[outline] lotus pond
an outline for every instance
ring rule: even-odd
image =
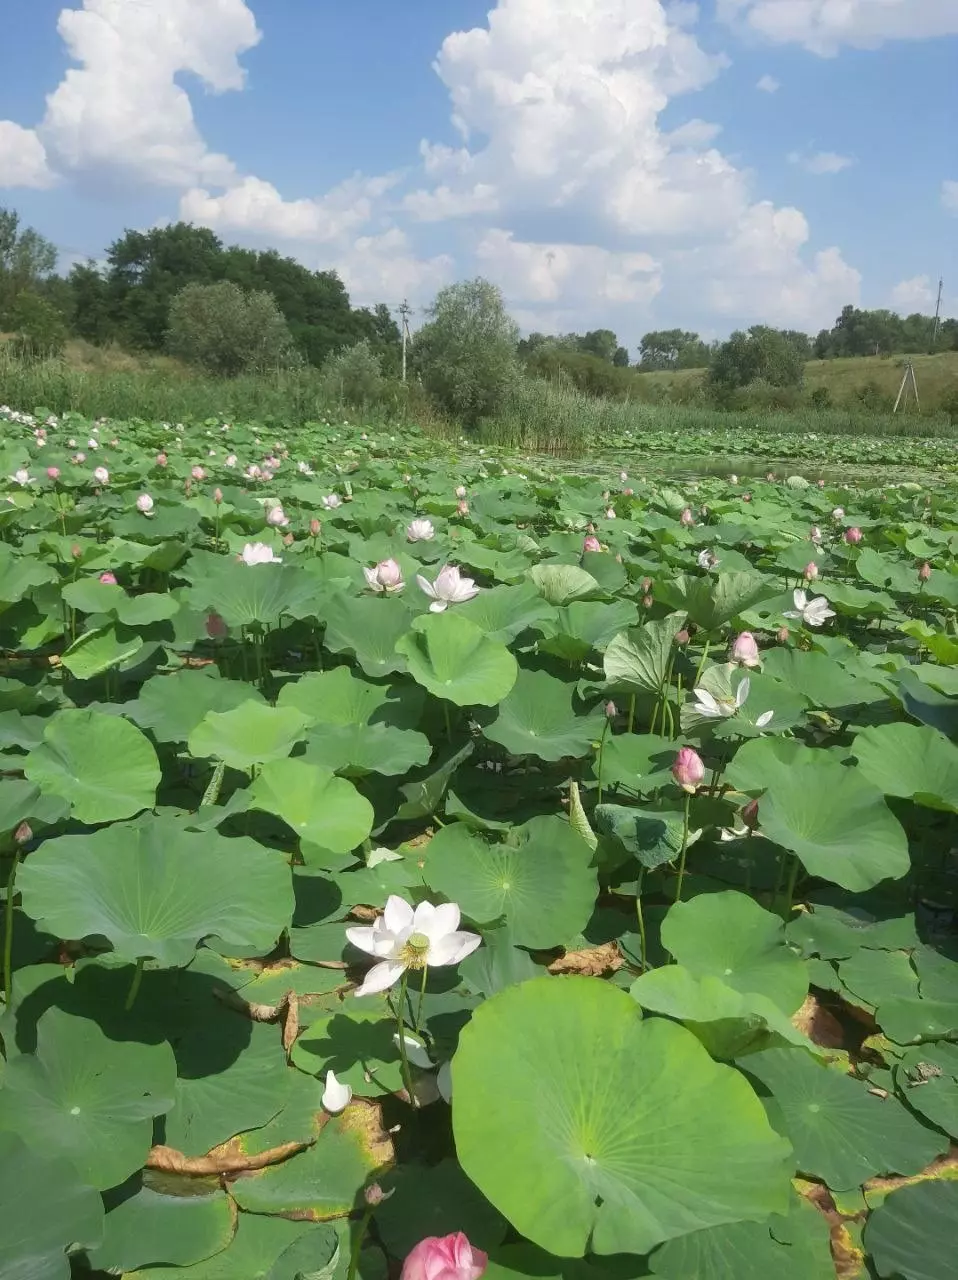
[[[645,481],[607,460],[591,476],[443,447],[420,436],[314,426],[281,437],[253,425],[92,422],[3,412],[0,429],[0,875],[4,888],[0,1089],[0,1279],[134,1276],[157,1280],[385,1280],[424,1238],[465,1233],[475,1266],[442,1277],[706,1280],[945,1280],[953,1275],[958,1202],[958,839],[958,501],[948,490],[904,482],[853,488],[792,478]]]

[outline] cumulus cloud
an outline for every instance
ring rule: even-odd
[[[630,304],[648,304],[661,288],[660,265],[650,254],[638,252],[614,252],[600,247],[557,243],[537,243],[517,240],[511,231],[494,227],[483,237],[476,250],[476,256],[484,274],[502,285],[520,305],[556,304],[560,302],[570,307]]]
[[[931,38],[958,34],[958,0],[718,0],[717,11],[720,18],[739,25],[775,43],[798,43],[820,56],[833,56],[844,46],[870,49],[892,40]]]
[[[943,183],[941,197],[943,205],[947,211],[958,215],[958,181],[947,180]]]
[[[892,289],[890,297],[891,308],[902,314],[922,313],[926,314],[934,311],[937,297],[937,284],[933,284],[929,275],[920,275],[913,278],[902,281]]]
[[[808,153],[793,151],[787,157],[789,163],[801,168],[811,174],[818,176],[836,174],[854,165],[854,159],[831,151],[823,151]]]
[[[45,149],[35,131],[23,127],[13,122],[0,120],[0,188],[26,187],[41,188],[51,186],[56,179],[48,165]]]
[[[781,86],[779,81],[774,77],[769,74],[763,74],[756,84],[756,88],[761,91],[769,94],[773,94],[777,92]]]
[[[386,299],[393,302],[408,296],[416,306],[427,303],[438,289],[452,280],[457,273],[455,259],[444,253],[425,259],[417,255],[406,233],[399,228],[393,227],[379,235],[361,237],[337,253],[330,264],[336,268],[350,291],[361,303]]]

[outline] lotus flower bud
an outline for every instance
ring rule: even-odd
[[[460,1232],[443,1237],[428,1237],[420,1241],[407,1256],[403,1264],[400,1280],[479,1280],[486,1269],[488,1258],[485,1253],[471,1245],[464,1233]]]
[[[742,498],[743,502],[751,503],[752,499],[752,496],[750,492],[745,492],[747,493],[743,493]]]
[[[623,496],[629,497],[634,496],[634,491],[631,487],[627,487],[623,489]]]
[[[318,537],[322,530],[322,525],[318,518],[313,517],[309,523],[309,533],[311,537]]]
[[[814,544],[819,545],[821,544],[823,537],[821,529],[819,526],[815,525],[810,529],[809,538]]]
[[[686,527],[692,526],[694,523],[694,517],[691,508],[687,507],[682,510],[679,519],[681,524]]]
[[[644,577],[640,583],[640,588],[644,594],[648,594],[652,591],[653,583],[649,577]]]
[[[616,518],[616,513],[613,507],[609,506],[604,514],[606,518],[611,520]]]
[[[819,569],[817,563],[814,561],[810,561],[805,567],[803,571],[803,576],[806,581],[813,581],[819,577]]]
[[[96,467],[93,473],[94,479],[101,485],[105,485],[109,483],[109,473],[106,467]]]
[[[72,544],[70,551],[72,558],[77,559],[81,558],[82,554],[82,550],[78,544]]]
[[[821,477],[817,482],[818,487],[822,490],[825,486],[825,480]]]
[[[843,519],[845,515],[845,511],[843,507],[837,506],[832,510],[831,515],[835,521],[839,521]]]
[[[48,467],[46,473],[49,479],[56,481],[60,478],[60,469],[54,466]]]
[[[456,498],[461,500],[467,498],[467,490],[465,486],[461,485],[456,488],[455,493]]]
[[[608,720],[612,720],[617,716],[618,712],[615,702],[610,700],[606,704],[604,709],[605,715]]]
[[[620,481],[624,484],[628,478],[628,474],[626,470],[623,469],[620,473]]]
[[[223,494],[221,489],[218,486],[214,491],[212,497],[215,504],[220,505],[223,501]]]
[[[281,505],[278,504],[271,507],[267,513],[266,520],[269,526],[278,528],[287,526],[289,522]]]
[[[364,573],[368,586],[377,593],[385,592],[391,594],[401,592],[405,585],[403,580],[401,566],[393,559],[388,559],[378,563],[374,568],[364,568]]]
[[[293,545],[295,539],[293,533],[288,533],[284,535],[283,542],[286,547]]]
[[[27,843],[33,839],[33,832],[28,822],[24,821],[19,824],[14,833],[14,839],[17,844],[22,845]]]
[[[86,459],[86,454],[82,452],[77,452],[74,456],[72,460],[76,465],[82,464]]]
[[[99,582],[106,585],[117,585],[117,580],[114,574],[110,571],[106,571],[99,576]]]
[[[683,647],[690,642],[690,634],[687,629],[683,628],[675,635],[675,644],[681,647]]]
[[[224,639],[228,634],[228,627],[224,619],[217,612],[212,612],[206,617],[205,628],[206,632],[209,638],[214,639]]]
[[[857,527],[850,527],[845,531],[844,538],[845,542],[850,545],[856,545],[861,542],[863,537],[861,529]]]
[[[643,608],[647,609],[651,608],[654,602],[653,597],[647,593],[642,599],[641,603]]]
[[[745,805],[741,811],[741,816],[743,823],[749,831],[754,831],[758,825],[758,817],[759,809],[758,800],[752,799]]]
[[[202,466],[196,465],[191,470],[191,475],[194,480],[201,481],[205,478],[206,473]]]
[[[460,500],[457,505],[457,511],[459,515],[464,516],[469,514],[469,506],[468,502],[464,500]]]
[[[385,1193],[379,1183],[373,1183],[364,1190],[364,1197],[366,1204],[372,1208],[378,1207],[391,1193]]]
[[[932,572],[931,566],[928,562],[924,562],[918,570],[918,576],[921,583],[925,583],[930,579]]]
[[[758,666],[760,661],[758,646],[751,632],[744,631],[738,635],[733,644],[732,655],[733,661],[748,667]]]
[[[771,483],[775,482],[776,478],[776,474],[773,472],[768,472],[766,476],[766,480]]]
[[[694,793],[705,777],[705,767],[701,758],[693,748],[687,746],[680,749],[673,764],[671,771],[676,782],[686,791]]]
[[[151,514],[154,508],[154,499],[147,493],[140,494],[136,501],[136,509],[143,514]]]
[[[731,484],[737,484],[739,479],[737,475],[733,473],[729,475],[728,479]]]
[[[789,628],[784,625],[777,630],[776,637],[777,641],[781,644],[787,643],[790,635]]]
[[[156,464],[161,467],[166,467],[168,463],[168,458],[166,452],[161,452],[156,455]]]
[[[583,546],[583,552],[601,552],[602,548],[600,541],[595,535],[591,534],[585,538]]]

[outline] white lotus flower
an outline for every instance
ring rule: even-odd
[[[7,478],[22,487],[24,487],[34,482],[26,468],[20,468]]]
[[[449,604],[466,602],[478,595],[479,589],[472,579],[462,577],[457,566],[444,565],[432,584],[421,575],[417,575],[417,582],[423,592],[433,600],[429,610],[436,613],[445,611]]]
[[[282,558],[275,555],[271,547],[261,542],[245,544],[239,558],[247,565],[253,565],[269,563],[282,563]]]
[[[237,464],[237,455],[233,454],[229,454],[224,460],[224,465],[231,468],[235,467]]]
[[[301,460],[297,464],[297,469],[299,473],[310,476],[315,474],[306,461]]]
[[[104,485],[109,484],[109,473],[106,467],[96,467],[93,473],[94,478],[99,484]]]
[[[268,511],[266,517],[267,524],[273,527],[284,527],[289,524],[289,520],[280,504],[276,502]]]
[[[333,510],[342,506],[342,498],[337,494],[333,493],[322,497],[322,506],[328,510]]]
[[[801,589],[796,589],[793,593],[794,610],[785,612],[783,616],[800,619],[807,625],[811,627],[821,627],[828,618],[836,616],[834,611],[829,608],[827,599],[821,596],[809,599],[806,592]]]
[[[407,540],[411,542],[425,541],[432,540],[435,536],[435,530],[431,520],[424,518],[417,518],[410,523],[407,529]]]
[[[136,501],[136,507],[138,511],[144,514],[151,514],[154,508],[154,499],[147,493],[140,494]]]
[[[706,718],[723,719],[734,715],[744,704],[749,694],[750,682],[747,677],[741,680],[735,692],[734,699],[730,698],[717,699],[713,694],[703,688],[696,688],[692,691],[699,705],[695,709],[698,714]]]
[[[353,945],[379,960],[368,972],[356,995],[363,996],[383,991],[394,985],[406,971],[457,964],[473,952],[482,943],[479,935],[459,930],[460,908],[454,903],[435,905],[424,901],[414,908],[396,895],[389,895],[383,913],[373,925],[346,928],[346,936]]]
[[[402,1036],[408,1061],[422,1070],[432,1070],[435,1066],[428,1053],[423,1042],[407,1032]],[[400,1037],[398,1032],[393,1034],[393,1041],[398,1050],[400,1046]]]
[[[377,593],[397,594],[402,592],[405,586],[400,565],[393,559],[387,559],[372,567],[364,567],[363,571],[369,588]]]
[[[763,728],[774,718],[774,710],[768,710],[760,715],[755,722],[756,727]]]
[[[349,1085],[339,1081],[333,1071],[329,1070],[326,1074],[325,1085],[321,1100],[323,1108],[331,1114],[338,1114],[346,1108],[352,1099],[353,1091]]]
[[[720,561],[710,549],[705,548],[697,555],[697,562],[700,568],[710,570],[718,565]]]

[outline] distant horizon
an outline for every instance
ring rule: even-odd
[[[942,318],[958,314],[958,159],[951,141],[958,116],[958,0],[917,7],[912,0],[853,0],[837,12],[816,0],[797,7],[786,0],[484,0],[406,10],[373,0],[359,7],[286,0],[139,0],[132,6],[109,0],[35,0],[0,54],[0,201],[59,247],[62,269],[102,254],[124,232],[183,220],[213,229],[225,243],[267,249],[341,276],[355,305],[412,303],[415,322],[443,284],[480,275],[497,283],[524,334],[612,329],[632,353],[649,331],[682,327],[711,342],[757,323],[815,333],[831,327],[844,306],[933,316],[940,277],[944,279]]]

